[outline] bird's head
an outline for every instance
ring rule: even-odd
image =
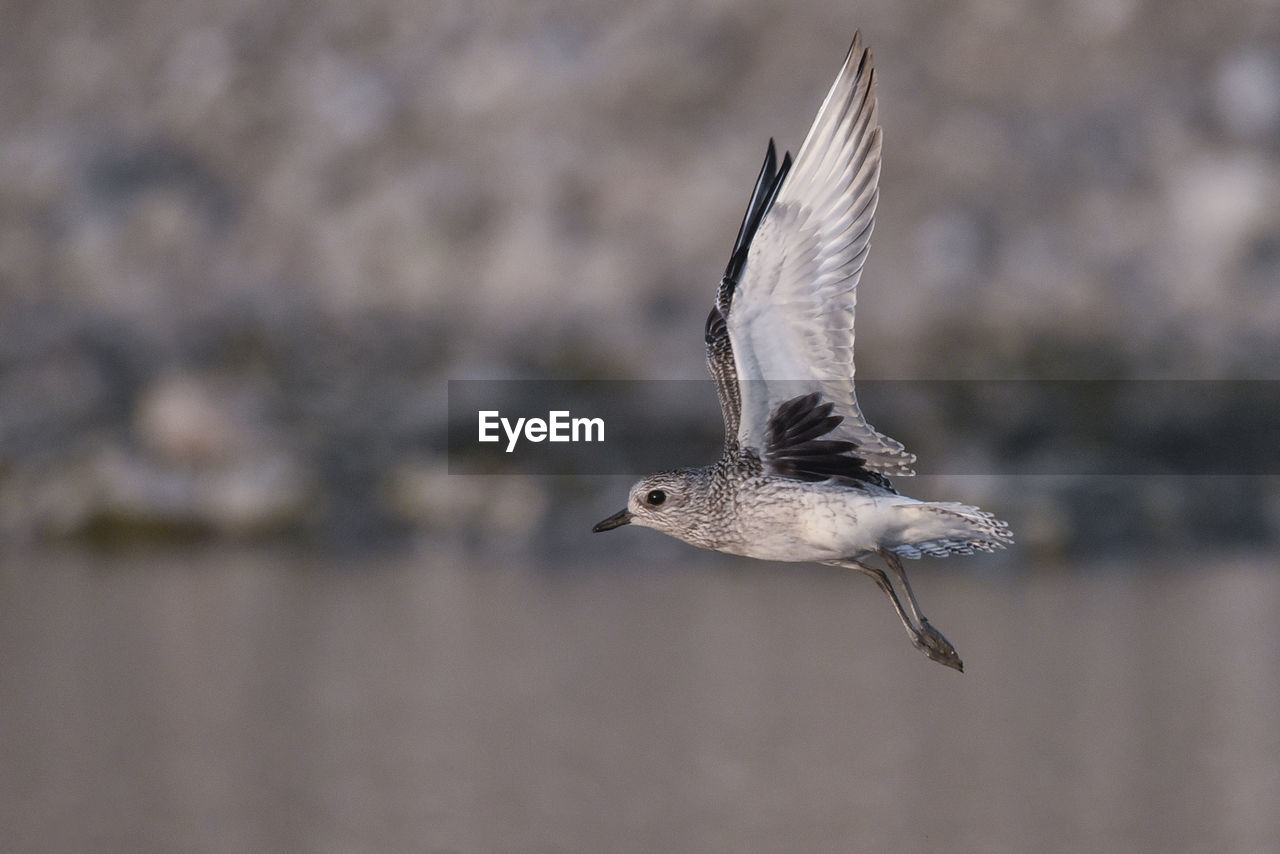
[[[696,469],[679,469],[646,476],[631,487],[626,508],[593,526],[593,532],[608,531],[626,524],[633,524],[651,528],[681,538],[690,521],[688,511],[691,505],[705,490],[705,473]]]

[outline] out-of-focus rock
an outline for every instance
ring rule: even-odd
[[[1273,139],[1280,133],[1280,49],[1244,48],[1231,53],[1219,64],[1213,81],[1214,108],[1229,131],[1245,140],[1258,140]]]
[[[209,385],[187,375],[177,374],[160,379],[145,391],[136,408],[135,430],[142,446],[170,463],[200,466],[227,460],[238,452],[243,453],[250,448],[252,441],[246,425],[237,422],[231,411],[231,402]]]
[[[67,538],[109,542],[218,536],[249,537],[276,535],[301,528],[312,492],[311,485],[297,464],[280,455],[257,455],[230,463],[197,468],[168,465],[155,459],[113,447],[104,447],[42,476],[28,475],[7,480],[0,489],[0,526],[16,537]]]

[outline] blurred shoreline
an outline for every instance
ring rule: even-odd
[[[163,9],[128,0],[110,8],[67,2],[15,4],[0,40],[0,537],[6,544],[173,541],[325,543],[360,549],[430,531],[467,538],[496,519],[526,543],[617,501],[613,486],[592,480],[470,480],[446,475],[446,381],[458,379],[690,379],[704,377],[701,324],[767,139],[795,150],[856,27],[875,53],[886,147],[876,230],[858,301],[859,379],[1276,379],[1280,355],[1280,10],[1274,2],[1183,3],[871,4],[856,11],[822,0],[780,14],[755,0],[725,6],[397,3],[306,10],[286,0]],[[1166,539],[1217,549],[1236,535],[1243,546],[1276,542],[1280,526],[1276,479],[1202,482],[985,483],[971,499],[1027,508],[1033,548],[1070,557],[1114,553]],[[868,413],[873,423],[910,422],[914,452],[933,455],[986,414],[960,411],[929,422],[891,400]],[[1126,435],[1158,442],[1156,412],[1117,417]],[[1001,447],[958,449],[963,460],[1003,459]]]

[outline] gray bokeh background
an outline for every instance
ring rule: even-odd
[[[11,850],[845,851],[1272,850],[1280,846],[1280,737],[1275,670],[1280,485],[1274,477],[930,477],[901,485],[916,495],[980,502],[1013,523],[1020,543],[1006,555],[921,563],[913,575],[927,611],[967,658],[962,678],[915,654],[871,584],[835,571],[722,559],[642,531],[585,532],[622,502],[627,479],[450,476],[445,456],[448,379],[689,379],[702,377],[701,324],[769,136],[796,150],[857,26],[875,53],[886,145],[877,227],[858,302],[858,376],[886,379],[1276,379],[1280,356],[1280,9],[1273,0],[791,3],[320,2],[9,2],[0,7],[0,849]]]

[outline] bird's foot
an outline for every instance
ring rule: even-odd
[[[920,630],[913,634],[913,644],[930,659],[963,673],[963,663],[953,645],[926,619],[922,619]]]

